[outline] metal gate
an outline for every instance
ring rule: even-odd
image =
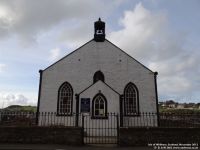
[[[103,118],[96,118],[90,115],[83,115],[82,118],[82,124],[84,131],[84,139],[83,139],[85,144],[117,144],[118,142],[118,137],[119,123],[119,119],[118,115],[114,113],[109,113],[111,114],[107,114],[107,116]]]

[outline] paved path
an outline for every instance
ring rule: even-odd
[[[55,145],[43,144],[45,145],[37,144],[0,144],[0,150],[152,150],[152,148],[146,147],[119,147],[112,145],[99,145],[81,146],[73,146],[59,145]]]

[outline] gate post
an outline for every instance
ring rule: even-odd
[[[79,117],[79,94],[75,94],[76,100],[76,119],[75,126],[78,127]]]
[[[119,115],[118,114],[116,115],[117,119],[116,117],[117,121],[117,144],[119,144]]]
[[[120,95],[120,127],[123,127],[123,95]]]

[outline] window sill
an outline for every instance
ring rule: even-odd
[[[108,116],[101,116],[103,117],[99,116],[92,116],[91,119],[108,119]]]

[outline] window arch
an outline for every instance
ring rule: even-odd
[[[134,85],[136,84],[134,84],[130,82],[130,83],[127,84],[124,90],[124,109],[125,115],[136,115],[138,113],[139,109],[139,95],[137,87]]]
[[[100,93],[98,94],[93,98],[92,105],[92,116],[96,118],[106,118],[107,116],[107,101],[104,95]]]
[[[72,87],[68,82],[64,82],[60,87],[58,91],[58,100],[57,113],[60,115],[71,115],[72,113],[72,109],[73,95],[73,91]]]
[[[95,83],[99,80],[102,80],[100,81],[104,82],[104,75],[101,71],[97,71],[97,73],[96,71],[93,77],[93,83]]]

